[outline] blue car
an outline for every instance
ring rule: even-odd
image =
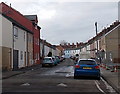
[[[57,61],[57,63],[61,63],[60,62],[59,56],[55,56],[55,57]]]
[[[54,57],[52,57],[52,58],[54,62],[55,67],[58,63],[56,58]]]
[[[74,73],[74,77],[75,79],[82,76],[83,78],[83,76],[86,77],[86,76],[89,77],[96,77],[99,81],[100,79],[100,70],[99,66],[96,62],[95,60],[91,59],[82,59],[78,60],[79,61],[75,64]]]

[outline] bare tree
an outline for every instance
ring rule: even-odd
[[[60,43],[62,45],[67,45],[69,43],[64,40],[61,40]]]

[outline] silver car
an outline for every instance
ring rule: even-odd
[[[47,66],[52,66],[50,67],[54,66],[54,61],[52,57],[45,57],[42,64],[42,67]]]

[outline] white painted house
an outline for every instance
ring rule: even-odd
[[[52,56],[60,56],[61,52],[60,50],[55,47],[57,46],[52,45],[44,40],[40,39],[40,46],[41,50],[40,48],[40,54],[41,58],[46,57],[50,51],[51,53],[52,51]]]
[[[13,26],[14,34],[14,41],[13,45],[14,49],[15,52],[18,53],[18,57],[19,57],[18,60],[18,66],[19,68],[24,67],[25,67],[26,58],[25,60],[26,57],[25,54],[27,51],[27,32],[24,30],[23,30],[20,28],[16,26]],[[17,54],[16,54],[16,55],[17,55]]]
[[[76,56],[77,53],[79,56],[80,52],[80,49],[68,49],[64,50],[65,59],[66,58],[70,58],[72,56]]]

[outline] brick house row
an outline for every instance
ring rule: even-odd
[[[97,58],[101,58],[104,61],[109,63],[110,62],[116,63],[120,63],[120,23],[118,20],[116,21],[111,25],[109,27],[105,28],[99,33],[98,32],[97,36],[94,37],[89,40],[87,40],[89,41],[85,43],[84,47],[81,48],[81,53],[87,53],[90,57],[95,58],[96,58],[97,55]],[[97,43],[98,45],[98,50],[97,47]]]
[[[9,6],[2,2],[1,4],[0,2],[0,61],[1,69],[6,70],[16,70],[16,69],[24,67],[29,66],[36,64],[40,64],[40,29],[41,29],[37,24],[38,22],[37,15],[23,15],[19,12],[14,9],[10,6]]]

